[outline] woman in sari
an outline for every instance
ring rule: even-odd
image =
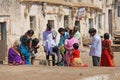
[[[102,53],[100,66],[112,67],[115,66],[114,63],[114,56],[111,46],[111,41],[109,39],[109,35],[110,34],[106,33],[104,35],[104,40],[102,42]]]
[[[31,53],[30,52],[32,49],[32,36],[34,35],[34,31],[32,30],[28,30],[24,35],[20,37],[21,44],[20,47],[21,52],[24,57],[24,58],[26,62],[26,64],[27,64],[31,65],[30,56]]]
[[[75,38],[74,37],[74,30],[70,30],[70,32],[69,30],[70,38],[65,41],[65,45],[66,53],[66,60],[67,66],[70,66],[70,54],[73,50],[73,45],[74,43],[78,43],[79,45],[79,41]]]
[[[16,65],[25,64],[24,60],[23,60],[20,52],[19,51],[19,44],[20,46],[19,41],[15,41],[13,47],[9,48],[8,55],[8,61],[9,65]]]

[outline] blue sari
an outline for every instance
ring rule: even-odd
[[[23,37],[23,35],[20,39],[21,43],[20,47],[22,55],[23,55],[25,60],[26,64],[31,64],[30,57],[30,50],[28,46],[28,45],[31,40],[32,42],[32,38],[26,39],[26,43],[25,41]],[[26,44],[27,42],[28,44]]]

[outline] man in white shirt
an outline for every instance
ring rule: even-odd
[[[52,24],[48,23],[47,25],[47,29],[43,32],[43,42],[44,50],[46,53],[46,58],[48,62],[49,63],[50,59],[49,61],[49,56],[52,56],[52,65],[55,66],[55,55],[52,51],[52,48],[57,45],[56,40],[57,34],[55,34],[55,32],[52,28]],[[47,64],[49,65],[51,64]]]
[[[96,29],[93,28],[89,29],[89,31],[90,36],[94,37],[93,38],[90,46],[89,45],[90,49],[89,55],[92,56],[93,66],[99,66],[100,64],[100,60],[102,48],[101,40],[100,36],[95,32],[97,32]]]

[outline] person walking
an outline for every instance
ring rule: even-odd
[[[104,36],[104,40],[102,42],[102,53],[100,66],[113,67],[115,66],[114,61],[114,56],[111,45],[111,41],[109,40],[109,36],[110,37],[108,33],[105,33]]]
[[[100,64],[100,60],[102,48],[101,39],[99,35],[98,36],[97,32],[95,28],[90,28],[89,31],[90,36],[94,37],[92,39],[92,41],[90,45],[89,44],[90,50],[89,55],[93,57],[92,58],[93,66],[99,66]]]

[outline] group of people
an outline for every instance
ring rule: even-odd
[[[35,53],[37,53],[37,49],[39,48],[39,44],[38,46],[39,40],[37,38],[33,38],[32,40],[32,36],[34,35],[34,31],[32,30],[28,30],[25,34],[20,37],[20,40],[16,40],[14,43],[14,44],[10,49],[9,47],[8,54],[8,61],[9,65],[19,65],[26,64],[30,65],[34,63],[33,62],[35,58]]]
[[[60,35],[60,39],[58,44],[57,45],[56,38],[57,40],[57,35],[58,33],[53,29],[51,24],[47,24],[47,28],[46,29],[43,33],[43,42],[44,50],[46,53],[46,58],[48,62],[50,61],[49,57],[52,56],[52,65],[55,66],[55,65],[62,66],[88,66],[84,64],[83,64],[80,57],[81,48],[80,41],[80,31],[79,33],[78,28],[76,25],[73,30],[71,29],[66,30],[63,28],[59,28],[58,31]],[[56,62],[55,56],[56,54],[58,58]]]
[[[51,24],[47,24],[47,28],[46,29],[43,33],[43,42],[44,50],[46,53],[46,58],[48,62],[51,61],[52,61],[52,65],[55,66],[55,65],[62,66],[84,66],[86,67],[87,65],[82,63],[82,61],[80,55],[82,49],[81,46],[81,35],[79,31],[78,26],[74,26],[74,29],[69,29],[65,30],[64,28],[59,28],[58,31],[60,35],[60,39],[58,45],[56,41],[57,36],[57,32],[53,29]],[[104,34],[104,38],[103,42],[101,38],[97,33],[97,32],[95,28],[90,28],[88,32],[89,32],[89,33],[92,38],[91,44],[89,45],[90,49],[89,55],[92,56],[92,60],[93,66],[109,66],[114,67],[115,65],[114,60],[114,56],[111,45],[111,41],[109,39],[109,34],[107,33]],[[57,58],[57,63],[55,63],[56,59],[55,60],[55,55],[57,55],[58,59]],[[52,60],[49,59],[49,56],[52,56]]]
[[[111,41],[109,39],[110,37],[108,33],[105,33],[104,35],[104,39],[105,40],[101,41],[101,37],[97,34],[97,32],[95,28],[91,28],[90,30],[89,28],[89,32],[90,36],[94,37],[92,39],[92,41],[90,45],[89,44],[90,50],[89,55],[93,57],[92,58],[93,66],[99,66],[114,67],[115,65],[114,60],[114,56],[111,45]]]
[[[75,66],[82,67],[80,66],[84,67],[88,66],[82,62],[80,54],[82,49],[81,44],[81,35],[79,31],[78,26],[74,26],[74,28],[72,29],[68,29],[66,30],[63,28],[62,27],[58,29],[58,31],[60,35],[60,39],[58,45],[57,43],[57,39],[58,33],[53,29],[52,24],[49,23],[45,26],[47,26],[46,30],[43,33],[43,43],[44,51],[46,54],[46,59],[48,62],[52,61],[52,65],[55,66],[55,65],[60,66],[68,66],[77,67]],[[35,53],[37,53],[37,49],[39,48],[39,40],[36,38],[32,38],[33,34],[34,36],[34,31],[32,30],[28,30],[25,34],[20,37],[20,40],[15,41],[13,47],[9,48],[8,55],[8,63],[11,65],[30,64],[28,65],[33,64],[33,62],[35,58]],[[89,44],[90,50],[89,55],[93,57],[92,58],[93,66],[110,66],[114,67],[115,66],[114,61],[114,55],[111,46],[111,42],[109,39],[109,34],[107,33],[104,34],[104,38],[103,42],[101,38],[97,33],[97,32],[95,28],[90,28],[89,31],[90,36],[92,37],[92,41],[90,45]],[[50,55],[52,58],[52,60],[50,60]],[[55,56],[57,56],[57,60],[56,58]]]

